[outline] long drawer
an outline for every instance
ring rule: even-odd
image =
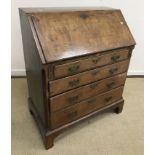
[[[61,111],[56,112],[51,114],[51,124],[52,128],[56,128],[64,124],[68,123],[81,117],[100,108],[110,104],[122,98],[123,87],[119,87],[119,88],[114,89],[110,91],[96,96],[89,99],[76,104],[65,109]],[[51,108],[52,110],[52,107]]]
[[[54,68],[54,76],[56,79],[59,78],[71,75],[76,74],[78,73],[86,70],[95,68],[101,66],[114,63],[119,61],[127,59],[129,56],[129,51],[127,49],[123,49],[121,50],[116,50],[112,52],[110,52],[106,54],[100,53],[102,54],[96,54],[87,58],[71,62],[63,63],[65,64],[56,65]]]
[[[77,102],[81,102],[83,100],[94,96],[120,86],[125,84],[124,83],[126,78],[126,73],[124,73],[105,79],[101,80],[85,86],[79,87],[81,88],[74,89],[59,95],[50,98],[50,104],[52,112],[54,112],[72,105],[76,104]]]
[[[71,76],[64,78],[58,80],[52,81],[49,82],[49,93],[51,96],[62,93],[64,92],[80,86],[88,84],[95,81],[100,80],[104,78],[110,77],[117,74],[121,73],[126,72],[128,68],[129,60],[125,60],[125,61],[120,62],[110,65],[102,67],[89,71],[85,72],[72,76]]]

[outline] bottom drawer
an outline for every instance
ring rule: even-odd
[[[70,122],[79,118],[85,115],[102,107],[112,103],[122,98],[123,87],[119,87],[119,88],[114,89],[105,93],[98,95],[94,97],[90,98],[89,99],[78,103],[65,109],[61,111],[56,112],[52,114],[51,115],[51,124],[52,128],[56,128],[60,126]]]

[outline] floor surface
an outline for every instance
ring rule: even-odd
[[[122,113],[118,115],[114,113],[106,113],[100,114],[88,120],[83,122],[72,128],[66,131],[56,138],[53,149],[45,150],[41,137],[35,122],[30,114],[28,110],[27,103],[28,92],[27,87],[27,83],[25,78],[13,78],[12,81],[12,155],[143,155],[143,109],[143,78],[129,78],[127,79],[123,96],[125,100],[125,105]]]

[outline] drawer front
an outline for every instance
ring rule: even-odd
[[[87,99],[94,96],[120,86],[125,84],[124,83],[126,78],[126,73],[124,73],[102,80],[98,81],[88,85],[75,89],[72,90],[62,94],[50,98],[50,104],[52,112],[54,112],[67,107],[68,106],[70,106],[82,101],[82,100]]]
[[[125,60],[125,61],[120,62],[110,65],[102,67],[89,71],[72,76],[49,82],[49,92],[51,96],[73,89],[83,85],[88,84],[95,81],[100,80],[104,78],[110,77],[117,74],[121,73],[126,72],[128,68],[129,60]]]
[[[94,68],[105,65],[117,62],[123,60],[127,59],[129,56],[129,51],[126,49],[122,50],[118,50],[113,52],[111,52],[107,54],[98,54],[91,56],[91,57],[76,61],[68,63],[67,63],[60,65],[56,65],[54,68],[54,76],[56,79],[59,78],[71,75],[76,74],[83,71]]]
[[[70,122],[79,118],[100,108],[110,104],[121,99],[123,90],[123,87],[119,87],[103,94],[101,94],[97,96],[91,98],[82,102],[76,104],[65,109],[61,111],[56,112],[52,114],[51,115],[51,124],[52,128],[56,128],[62,125]]]

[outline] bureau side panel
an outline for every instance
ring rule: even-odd
[[[19,11],[20,13],[21,26],[23,45],[24,55],[26,70],[27,79],[29,94],[30,99],[31,99],[34,106],[40,117],[40,118],[44,125],[46,125],[45,108],[45,94],[44,89],[45,91],[44,85],[45,87],[44,80],[44,71],[43,67],[37,48],[32,32],[28,17],[29,16],[20,9]]]

